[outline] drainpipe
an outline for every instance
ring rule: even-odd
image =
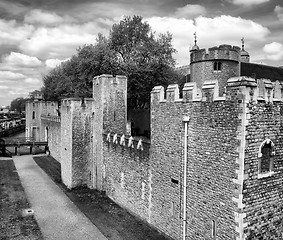
[[[184,164],[183,171],[184,175],[183,182],[183,219],[183,240],[186,240],[186,223],[187,219],[186,214],[187,207],[186,203],[187,199],[187,149],[188,127],[188,123],[190,119],[187,115],[186,117],[183,118],[183,120],[185,124],[184,144]]]

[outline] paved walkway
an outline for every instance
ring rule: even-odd
[[[13,157],[15,165],[18,171],[19,176],[28,198],[30,204],[35,213],[35,217],[37,221],[45,240],[88,240],[107,240],[94,224],[93,225],[87,217],[83,214],[79,210],[53,181],[48,177],[44,171],[42,171],[34,161],[31,155],[26,155],[24,156],[15,156]]]

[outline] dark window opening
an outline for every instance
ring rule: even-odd
[[[259,173],[265,173],[271,171],[273,166],[273,147],[271,141],[267,142],[262,146],[261,151],[261,157],[259,167]]]
[[[211,230],[212,238],[215,239],[216,239],[216,221],[214,220],[212,220],[212,230],[211,228],[212,232]]]
[[[214,62],[214,71],[221,71],[222,69],[222,63],[220,62]]]
[[[114,111],[114,121],[116,121],[116,111]]]
[[[35,111],[33,111],[32,115],[32,119],[35,119]]]
[[[171,178],[171,182],[175,184],[178,184],[179,182],[177,179]]]

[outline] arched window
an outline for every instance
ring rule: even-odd
[[[214,71],[221,71],[222,69],[222,63],[220,62],[214,62],[213,69],[214,67]]]
[[[274,148],[274,144],[273,143],[270,139],[267,139],[263,141],[259,149],[258,158],[259,156],[259,174],[268,173],[272,171],[273,171],[273,158],[275,154]]]

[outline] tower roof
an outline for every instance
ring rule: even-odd
[[[194,36],[195,39],[194,42],[195,43],[191,50],[191,51],[198,50],[199,50],[199,47],[197,45],[197,36],[195,31]]]
[[[242,43],[242,48],[240,53],[241,57],[245,57],[243,56],[249,57],[250,56],[248,52],[244,49],[244,38],[241,39]]]

